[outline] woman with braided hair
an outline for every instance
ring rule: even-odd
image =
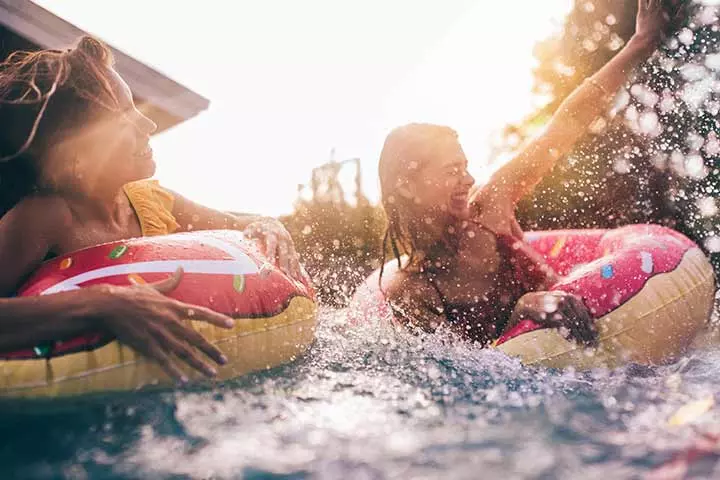
[[[74,49],[13,53],[0,67],[0,259],[0,297],[11,296],[26,277],[46,259],[97,244],[139,236],[158,235],[192,229],[240,229],[264,242],[268,257],[276,257],[282,269],[298,279],[301,272],[292,240],[280,223],[272,219],[249,216],[233,216],[198,205],[148,179],[154,174],[155,166],[149,139],[157,126],[135,107],[130,89],[114,69],[111,51],[95,38],[83,37]],[[180,273],[154,287],[96,287],[38,298],[0,299],[0,351],[20,349],[53,339],[70,337],[89,328],[103,328],[164,367],[171,376],[182,380],[181,371],[170,361],[172,354],[209,376],[216,370],[198,354],[202,352],[216,362],[224,362],[222,354],[201,336],[178,321],[192,308],[196,319],[230,327],[231,319],[202,308],[183,304],[160,294],[175,287]]]
[[[380,277],[380,285],[398,320],[411,327],[430,332],[444,327],[463,337],[486,345],[497,339],[504,330],[527,318],[542,325],[558,327],[573,339],[588,344],[595,343],[596,336],[588,310],[577,296],[545,290],[558,279],[538,254],[522,241],[522,232],[514,214],[516,203],[531,190],[562,156],[568,153],[594,119],[601,115],[611,96],[626,80],[629,73],[655,50],[678,7],[673,4],[664,6],[662,0],[640,0],[635,34],[615,57],[574,91],[561,105],[543,133],[533,140],[513,159],[497,171],[485,185],[477,187],[467,170],[467,160],[455,132],[448,127],[425,124],[412,124],[396,128],[387,136],[379,163],[382,201],[388,220],[384,244],[394,252],[399,268],[392,276]]]

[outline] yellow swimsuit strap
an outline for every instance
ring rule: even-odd
[[[143,236],[152,236],[163,235],[175,232],[180,227],[173,214],[174,197],[171,193],[160,186],[157,180],[141,180],[126,184],[123,188],[139,220]]]

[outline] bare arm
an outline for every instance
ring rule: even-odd
[[[175,192],[171,192],[175,199],[173,210],[173,214],[183,231],[192,230],[202,230],[225,229],[243,230],[251,224],[264,218],[260,216],[247,214],[242,214],[236,215],[212,209],[192,201]]]
[[[586,131],[589,126],[607,107],[612,96],[625,82],[630,72],[649,56],[655,50],[668,23],[669,16],[663,5],[662,0],[639,0],[639,9],[636,24],[636,33],[619,53],[596,73],[571,93],[554,114],[544,132],[531,142],[512,160],[495,173],[486,188],[510,199],[514,204],[530,191],[555,164],[557,160],[567,154]]]
[[[90,310],[86,302],[87,298],[74,292],[66,292],[53,295],[32,297],[0,298],[0,351],[9,351],[31,347],[40,343],[70,337],[97,326],[93,324],[85,313]]]
[[[175,199],[173,213],[182,230],[195,230],[228,229],[243,230],[248,237],[262,241],[266,254],[271,261],[277,261],[282,270],[301,282],[304,278],[297,253],[291,236],[280,222],[272,218],[253,215],[234,215],[209,208],[194,202],[174,192],[171,192]]]
[[[50,295],[32,297],[0,298],[0,353],[32,347],[41,343],[68,338],[89,330],[109,332],[122,342],[161,366],[170,377],[183,382],[187,380],[186,374],[177,364],[176,358],[190,367],[208,376],[215,376],[216,370],[201,354],[207,356],[212,362],[224,364],[227,360],[220,350],[211,344],[196,331],[181,322],[187,318],[212,324],[222,328],[230,328],[233,324],[233,319],[203,307],[189,305],[162,295],[174,289],[180,281],[183,272],[179,271],[168,279],[153,285],[119,287],[103,285]]]

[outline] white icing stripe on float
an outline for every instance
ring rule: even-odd
[[[175,260],[142,262],[105,267],[89,271],[66,279],[42,291],[41,295],[56,293],[78,288],[80,284],[90,281],[112,276],[121,275],[149,273],[173,273],[181,266],[186,273],[226,274],[231,275],[257,274],[259,270],[256,264],[249,257],[245,256],[234,260]]]
[[[248,260],[248,255],[241,249],[223,240],[209,236],[201,239],[200,242],[204,245],[208,245],[222,251],[230,256],[234,259],[243,261]],[[197,243],[198,239],[192,239],[192,243]]]
[[[219,238],[215,238],[211,236],[205,236],[200,239],[190,236],[187,232],[173,235],[172,243],[187,243],[195,245],[210,246],[215,248],[230,256],[236,260],[248,260],[248,254],[240,248],[225,240]],[[233,233],[238,235],[240,241],[246,241],[243,232],[233,231]],[[151,243],[161,245],[165,244],[160,240],[165,240],[167,237],[162,237],[156,241],[151,240]]]

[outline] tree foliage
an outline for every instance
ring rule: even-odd
[[[339,176],[341,164],[337,162],[330,162],[315,169],[312,177],[310,199],[299,198],[293,214],[281,219],[293,237],[302,261],[317,286],[320,299],[324,304],[340,307],[346,305],[355,289],[372,271],[380,266],[381,256],[381,238],[384,230],[385,218],[381,207],[371,204],[363,194],[359,162],[355,161],[356,175],[356,188],[354,202],[350,201],[340,185]]]

